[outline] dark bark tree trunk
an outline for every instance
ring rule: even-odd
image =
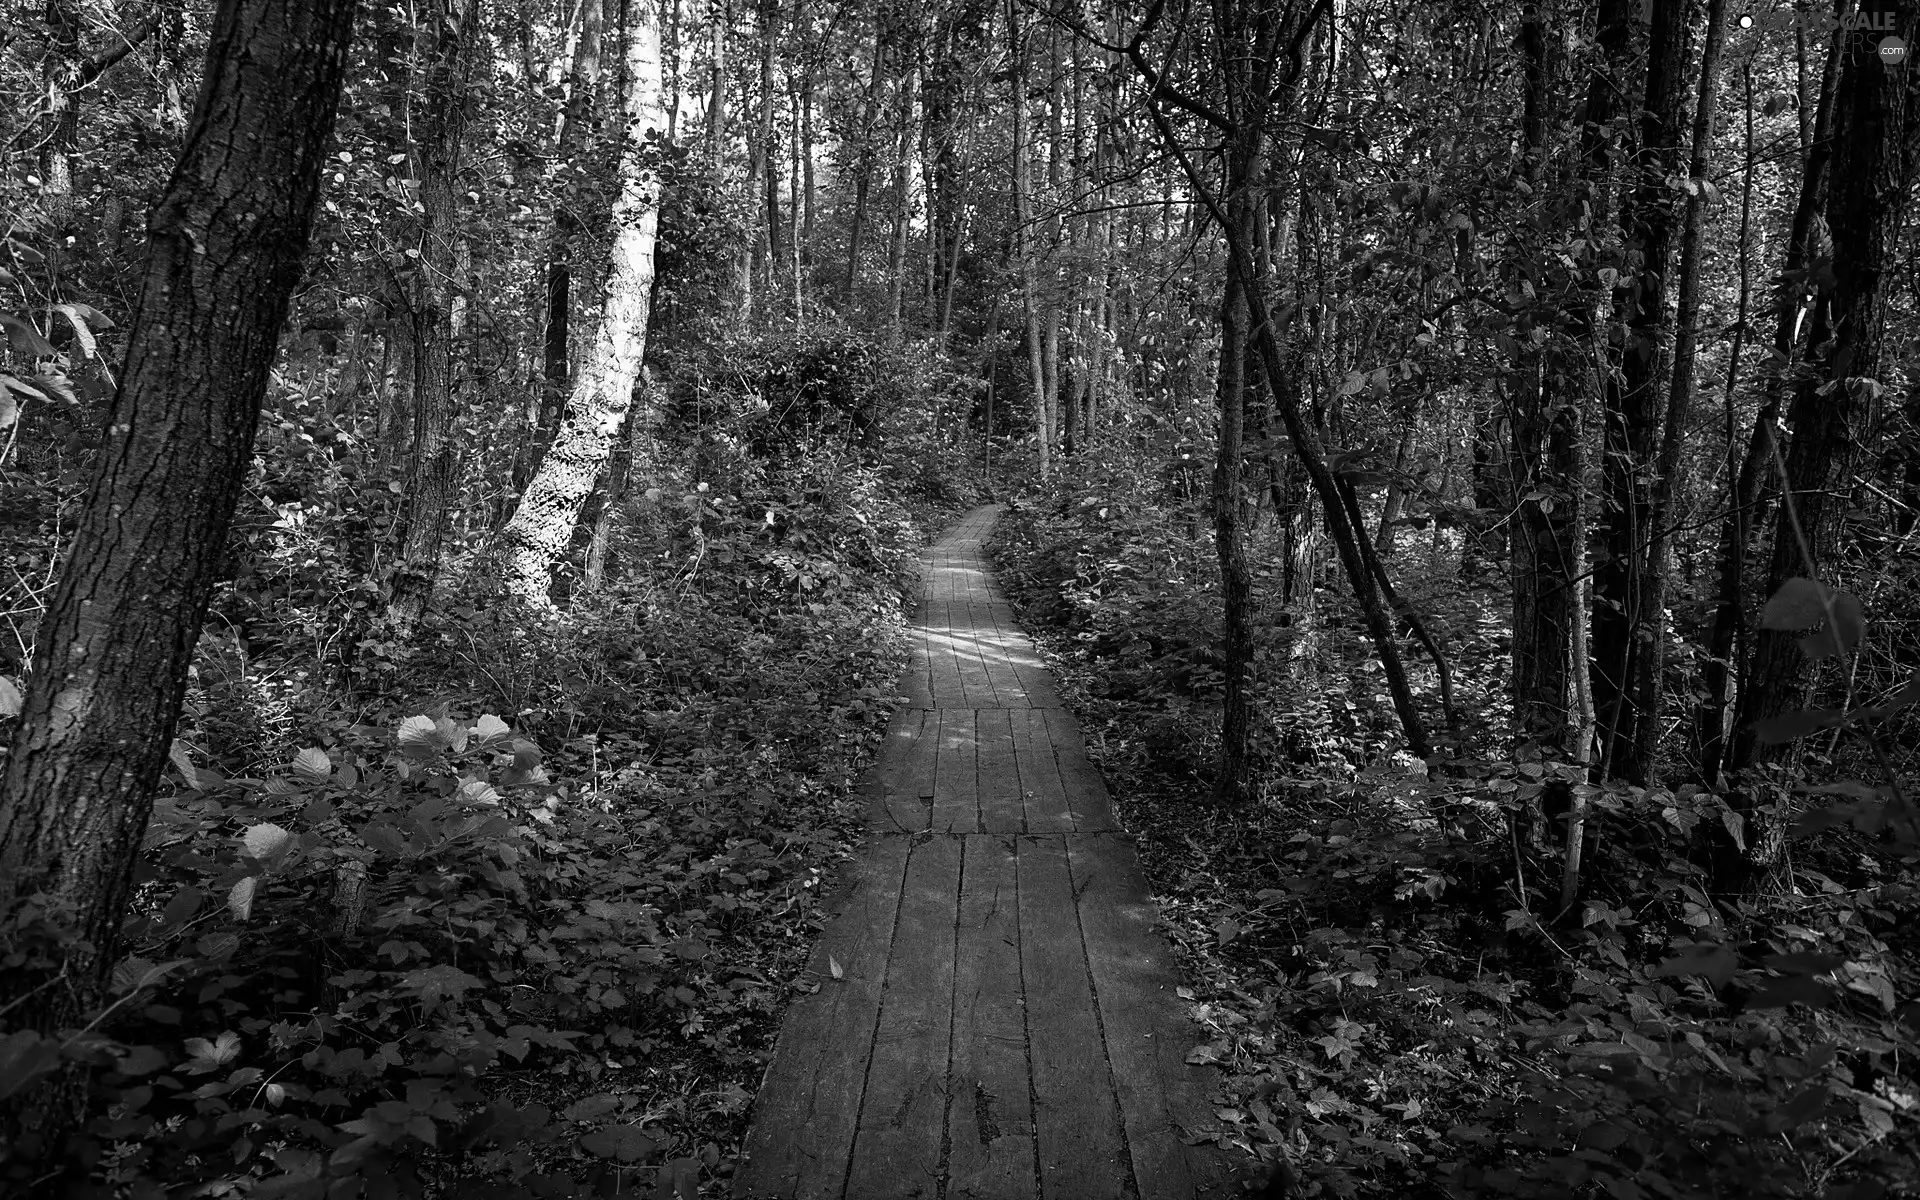
[[[1639,716],[1632,745],[1624,748],[1619,774],[1651,783],[1660,730],[1667,631],[1666,613],[1671,536],[1667,529],[1680,486],[1681,442],[1691,418],[1697,351],[1697,327],[1703,285],[1701,267],[1719,63],[1725,27],[1725,0],[1708,0],[1708,15],[1688,171],[1691,190],[1686,204],[1679,259],[1679,301],[1674,323],[1672,369],[1660,445],[1647,510],[1644,599],[1646,636],[1638,645],[1629,703]]]
[[[399,532],[400,554],[390,586],[388,612],[397,635],[405,637],[425,612],[437,580],[456,466],[452,427],[456,404],[455,339],[456,279],[460,276],[457,183],[471,107],[471,85],[481,38],[479,0],[444,0],[426,14],[426,26],[418,32],[427,58],[420,140],[412,150],[422,209],[418,232],[416,280],[409,301],[408,324],[413,347],[413,434]]]
[[[1729,718],[1737,691],[1745,692],[1744,670],[1750,645],[1748,562],[1756,531],[1764,526],[1763,498],[1774,489],[1769,483],[1774,437],[1794,365],[1808,284],[1806,278],[1809,252],[1824,200],[1832,151],[1831,131],[1842,60],[1842,40],[1836,37],[1830,45],[1803,167],[1798,199],[1790,228],[1778,308],[1764,398],[1732,482],[1721,527],[1715,613],[1708,639],[1703,685],[1706,698],[1695,712],[1701,779],[1716,786],[1726,763]]]
[[[0,913],[36,892],[86,940],[66,961],[64,985],[38,990],[47,980],[25,970],[3,976],[0,998],[16,1027],[45,1035],[86,1022],[111,971],[136,859],[182,702],[187,672],[251,455],[256,423],[292,290],[298,284],[344,75],[355,0],[262,4],[223,0],[212,22],[204,82],[178,163],[149,221],[149,260],[130,332],[125,368],[105,423],[105,439],[67,562],[41,625],[0,797]],[[12,1102],[0,1121],[19,1161],[57,1154],[84,1101],[84,1083],[70,1075]]]
[[[1884,68],[1869,45],[1849,47],[1837,92],[1827,217],[1832,247],[1832,282],[1814,303],[1808,374],[1797,383],[1788,415],[1793,440],[1784,457],[1785,488],[1775,523],[1765,596],[1796,575],[1817,579],[1847,511],[1857,425],[1883,388],[1879,376],[1890,363],[1886,328],[1890,300],[1899,278],[1893,267],[1914,169],[1908,126],[1916,100],[1907,69]],[[1798,646],[1799,633],[1764,629],[1755,633],[1728,763],[1735,770],[1788,754],[1790,744],[1765,744],[1756,739],[1753,724],[1805,705],[1811,682],[1809,662]],[[1762,865],[1781,837],[1779,815],[1765,817],[1766,829],[1749,829],[1749,859]],[[1901,14],[1899,34],[1912,44],[1919,15],[1910,6]],[[1739,798],[1751,821],[1762,815],[1751,810],[1750,798]]]
[[[1516,512],[1511,539],[1514,716],[1517,743],[1552,757],[1573,758],[1577,751],[1578,674],[1586,665],[1574,662],[1582,548],[1577,537],[1584,479],[1581,416],[1586,400],[1577,386],[1593,344],[1590,312],[1542,314],[1556,336],[1545,346],[1522,346],[1510,371],[1506,463],[1500,474],[1513,490],[1508,502]],[[1548,195],[1549,221],[1556,228],[1578,202],[1572,192],[1583,187],[1601,222],[1607,209],[1612,143],[1609,127],[1616,113],[1615,69],[1624,57],[1629,17],[1627,0],[1602,0],[1597,20],[1600,60],[1593,63],[1582,109],[1581,163],[1570,178],[1552,179],[1547,168],[1549,130],[1560,104],[1559,88],[1566,75],[1550,6],[1530,4],[1523,19],[1520,46],[1526,83],[1523,129],[1527,175],[1535,192]],[[1526,248],[1533,256],[1546,253],[1538,244]]]
[[[1220,319],[1220,345],[1216,395],[1219,419],[1211,493],[1213,531],[1221,581],[1224,631],[1222,660],[1225,673],[1220,756],[1214,783],[1214,800],[1224,804],[1241,804],[1252,797],[1254,785],[1251,745],[1253,665],[1252,588],[1242,525],[1242,469],[1249,349],[1249,295],[1264,284],[1253,259],[1230,255]],[[1255,126],[1229,144],[1226,216],[1243,242],[1250,241],[1265,213],[1259,188],[1265,167],[1265,133]]]
[[[1265,225],[1265,131],[1277,109],[1290,104],[1302,67],[1298,56],[1318,7],[1279,21],[1256,5],[1218,5],[1212,13],[1215,43],[1231,49],[1219,67],[1227,107],[1218,110],[1180,91],[1146,58],[1143,33],[1129,47],[1129,59],[1145,79],[1152,102],[1148,109],[1163,146],[1177,159],[1206,216],[1210,216],[1226,241],[1228,264],[1222,313],[1222,347],[1217,390],[1222,412],[1212,494],[1216,552],[1220,562],[1226,632],[1222,663],[1229,689],[1222,721],[1223,742],[1214,796],[1228,802],[1241,799],[1250,780],[1251,670],[1251,595],[1242,542],[1240,484],[1247,339],[1238,343],[1243,306],[1245,329],[1296,454],[1313,486],[1377,652],[1410,750],[1423,758],[1433,752],[1373,575],[1363,555],[1364,530],[1353,526],[1315,429],[1302,407],[1264,291],[1257,246]],[[1218,190],[1203,177],[1160,105],[1169,102],[1208,123],[1225,139],[1225,176]]]
[[[1609,775],[1644,784],[1650,764],[1637,759],[1640,723],[1656,716],[1636,705],[1633,688],[1655,619],[1650,611],[1648,550],[1653,467],[1665,412],[1672,324],[1666,305],[1670,262],[1680,215],[1669,180],[1678,170],[1690,2],[1676,0],[1653,6],[1637,152],[1633,157],[1631,185],[1626,187],[1619,217],[1630,260],[1622,271],[1615,307],[1626,325],[1619,360],[1620,383],[1604,386],[1603,549],[1593,574],[1592,678],[1602,740],[1602,766]]]

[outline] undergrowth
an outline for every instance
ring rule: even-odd
[[[890,420],[918,424],[903,389],[872,393],[888,366],[860,346],[830,341],[805,354],[735,353],[731,377],[705,363],[674,385],[729,395],[785,388],[810,400],[792,413],[739,402],[676,429],[677,447],[620,512],[601,587],[579,585],[565,614],[531,614],[511,604],[481,565],[454,581],[421,627],[400,638],[383,620],[377,585],[342,587],[339,563],[377,558],[352,499],[359,475],[327,456],[269,453],[253,481],[269,519],[240,522],[234,571],[200,647],[170,768],[158,794],[107,1009],[67,1037],[0,1031],[0,1100],[22,1095],[69,1060],[89,1063],[95,1120],[71,1146],[13,1145],[0,1154],[0,1192],[74,1168],[72,1196],[557,1196],[640,1192],[678,1199],[724,1194],[779,1019],[820,927],[835,870],[859,839],[852,785],[876,751],[905,659],[903,601],[917,593],[917,552],[927,530],[973,497],[958,459],[935,439],[908,432],[897,441],[924,454],[880,462],[828,416],[878,393]],[[32,900],[0,929],[0,970],[57,970],[71,944],[60,915]]]
[[[1190,1060],[1223,1068],[1219,1112],[1236,1147],[1297,1169],[1304,1195],[1877,1197],[1920,1189],[1920,1006],[1911,999],[1920,890],[1888,841],[1839,824],[1797,842],[1777,888],[1748,895],[1714,893],[1701,851],[1707,834],[1731,827],[1725,800],[1700,790],[1590,786],[1572,764],[1514,760],[1470,739],[1431,764],[1393,752],[1387,701],[1368,685],[1366,652],[1339,609],[1323,602],[1322,662],[1286,652],[1297,631],[1270,620],[1258,657],[1263,800],[1240,810],[1209,805],[1208,680],[1195,674],[1213,635],[1187,618],[1210,582],[1182,550],[1177,516],[1099,499],[1034,501],[1009,513],[995,536],[1000,572],[1063,680],[1144,862],[1192,986],[1185,997],[1199,1026]],[[1539,814],[1544,791],[1587,788],[1593,856],[1576,910],[1556,913],[1560,849]],[[1495,646],[1452,599],[1454,644],[1467,657]]]

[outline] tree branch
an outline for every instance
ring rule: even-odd
[[[156,14],[149,16],[124,35],[118,43],[101,49],[81,61],[77,75],[77,85],[83,87],[91,83],[107,70],[127,56],[159,28],[161,17]]]

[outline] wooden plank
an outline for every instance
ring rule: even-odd
[[[1034,644],[1009,616],[1005,626],[1007,651],[1006,655],[1010,668],[1020,682],[1030,707],[1057,707],[1061,705],[1054,679]]]
[[[972,607],[964,607],[957,610],[961,616],[952,633],[953,651],[969,704],[975,707],[996,707],[996,697],[985,662],[986,651],[982,644],[981,630],[971,619]]]
[[[1216,1145],[1185,1146],[1183,1137],[1219,1127],[1209,1100],[1219,1085],[1216,1067],[1186,1065],[1185,1055],[1204,1035],[1184,1017],[1170,948],[1154,927],[1155,912],[1132,845],[1119,834],[1067,838],[1081,928],[1139,1195],[1167,1200],[1228,1195],[1230,1163]]]
[[[1021,781],[1015,757],[1010,719],[1023,714],[999,710],[984,710],[976,713],[977,751],[977,793],[983,832],[1026,833],[1025,812]]]
[[[754,1118],[734,1187],[734,1197],[777,1197],[782,1200],[839,1200],[843,1191],[891,949],[909,851],[908,837],[881,837],[872,842],[834,903],[836,914],[813,951],[807,971],[820,990],[795,999],[785,1014],[770,1066],[753,1110]],[[831,963],[839,963],[843,978],[832,979]]]
[[[1030,833],[1070,833],[1074,827],[1073,815],[1057,765],[1044,717],[1046,710],[1009,710],[1011,735],[1023,793],[1026,826]]]
[[[1047,728],[1058,771],[1073,814],[1075,829],[1080,832],[1102,832],[1116,829],[1109,793],[1100,774],[1087,758],[1084,735],[1072,713],[1063,709],[1050,709],[1037,714]]]
[[[972,833],[980,829],[976,782],[976,755],[977,741],[974,709],[945,709],[938,713],[939,729],[930,828],[937,832]]]
[[[1015,708],[1028,706],[1024,687],[1012,665],[1010,637],[1005,618],[999,612],[1001,605],[975,606],[975,629],[988,679],[994,693],[996,706]]]
[[[909,710],[919,718],[911,737],[888,743],[887,757],[880,767],[883,794],[873,810],[876,827],[893,831],[920,832],[928,828],[938,743],[938,713],[931,709]]]
[[[925,640],[925,651],[927,655],[932,696],[936,707],[968,707],[966,691],[954,649],[955,638],[950,621],[930,621],[926,625]]]
[[[924,840],[916,837],[907,865],[870,1065],[847,1177],[848,1197],[932,1198],[937,1194],[943,1133],[946,1122],[956,923],[962,838],[935,835]]]
[[[975,836],[966,839],[957,926],[951,1079],[953,1089],[947,1117],[948,1162],[946,1196],[951,1200],[1004,1200],[1037,1195],[1037,1161],[1026,1046],[1026,1019],[1023,1005],[1016,882],[1017,858],[1012,837]]]
[[[1125,1195],[1128,1176],[1117,1099],[1101,1040],[1078,921],[1072,918],[1075,905],[1064,838],[1027,836],[1017,839],[1021,958],[1042,1200],[1114,1200]]]
[[[912,746],[920,735],[926,714],[924,710],[903,706],[895,709],[887,727],[878,756],[859,785],[859,789],[868,797],[869,824],[884,828],[892,827],[896,823],[890,805],[899,788],[903,768],[910,759]]]

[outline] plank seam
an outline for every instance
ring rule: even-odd
[[[1111,1054],[1108,1050],[1108,1034],[1100,1000],[1100,990],[1092,966],[1092,955],[1088,949],[1086,932],[1081,917],[1080,898],[1092,881],[1091,876],[1084,880],[1077,879],[1069,839],[1075,835],[1059,834],[1062,858],[1066,866],[1070,892],[1073,898],[1072,917],[1081,946],[1082,958],[1095,1026],[1099,1034],[1103,1065],[1106,1069],[1109,1088],[1116,1099],[1115,1117],[1125,1173],[1126,1195],[1131,1200],[1139,1200],[1140,1191],[1134,1158],[1135,1151],[1127,1130],[1125,1110],[1118,1104],[1122,1089],[1114,1071]]]

